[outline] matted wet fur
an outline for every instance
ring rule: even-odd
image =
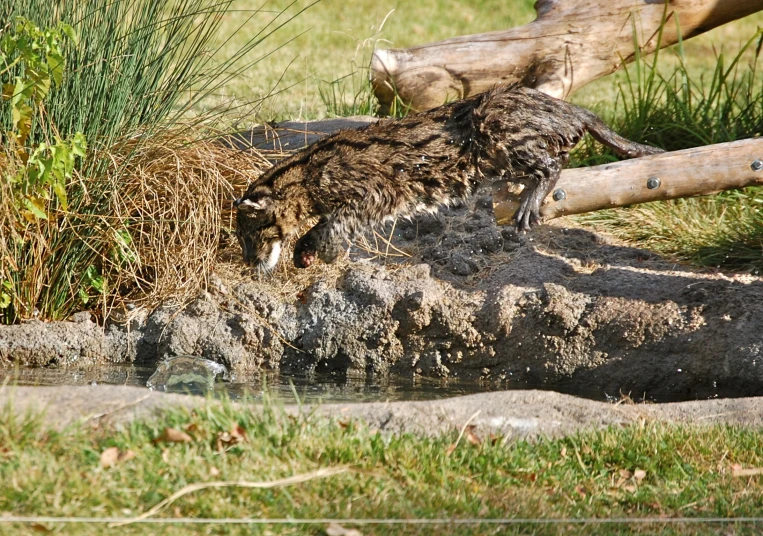
[[[541,203],[553,188],[569,158],[569,154],[586,132],[622,156],[636,157],[658,153],[663,150],[630,141],[616,134],[592,112],[532,89],[511,84],[399,120],[385,120],[357,130],[345,130],[323,139],[278,164],[259,177],[236,202],[238,227],[237,232],[246,262],[269,271],[277,264],[285,239],[297,232],[305,219],[319,217],[319,222],[296,243],[293,259],[296,267],[308,267],[318,257],[330,264],[342,251],[348,238],[378,222],[425,211],[435,212],[439,207],[467,197],[485,180],[506,179],[524,185],[516,221],[517,229],[525,231],[538,222]]]

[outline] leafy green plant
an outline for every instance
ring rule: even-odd
[[[11,102],[15,138],[19,146],[23,146],[31,129],[33,116],[36,108],[41,106],[43,101],[49,92],[52,84],[61,84],[65,67],[65,61],[62,49],[64,37],[76,42],[76,34],[71,26],[62,22],[53,28],[41,29],[24,17],[17,17],[12,31],[5,33],[0,41],[0,58],[5,63],[0,75],[4,75],[17,65],[21,67],[13,82],[3,84],[3,98]]]
[[[0,283],[0,309],[4,309],[8,307],[11,303],[11,296],[10,292],[12,289],[12,285],[10,281],[1,280]]]
[[[83,275],[83,281],[78,290],[80,298],[83,304],[88,304],[91,299],[91,291],[95,291],[99,295],[103,294],[106,290],[106,281],[95,266],[91,265],[85,271]]]
[[[63,140],[58,139],[54,144],[39,143],[28,156],[25,165],[14,176],[6,177],[13,186],[20,204],[24,209],[23,214],[27,220],[32,221],[34,217],[48,220],[49,213],[45,202],[50,200],[49,189],[52,189],[62,210],[68,210],[66,184],[72,177],[76,157],[85,157],[87,144],[83,134],[77,133],[71,139]]]
[[[283,44],[249,55],[305,9],[269,12],[264,23],[256,28],[259,8],[236,18],[245,40],[219,54],[228,41],[219,37],[223,23],[230,20],[232,0],[101,0],[78,2],[57,0],[0,0],[0,19],[13,22],[0,30],[6,60],[1,75],[6,97],[0,103],[0,131],[8,133],[0,155],[0,281],[4,282],[0,322],[11,323],[26,317],[61,319],[86,306],[107,315],[107,309],[128,299],[149,305],[176,292],[195,293],[205,282],[214,263],[221,223],[222,199],[232,195],[231,176],[245,184],[244,171],[254,169],[251,156],[228,153],[206,141],[253,110],[257,103],[220,97],[229,81],[247,72]],[[182,248],[184,252],[179,260],[170,253]]]
[[[13,82],[4,83],[2,93],[3,99],[10,103],[13,129],[4,133],[6,138],[10,141],[23,165],[14,174],[4,177],[10,182],[16,203],[23,216],[31,223],[35,218],[48,219],[49,214],[47,204],[52,189],[62,210],[68,209],[66,184],[72,177],[76,157],[84,157],[87,146],[84,135],[78,132],[65,141],[56,135],[51,143],[41,142],[32,147],[25,146],[35,117],[43,113],[43,104],[53,85],[61,85],[66,64],[62,49],[64,37],[76,43],[76,35],[72,27],[62,22],[52,29],[41,29],[23,17],[17,17],[12,31],[4,34],[0,42],[0,59],[4,64],[0,76],[16,68]]]

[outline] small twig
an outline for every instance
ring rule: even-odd
[[[470,424],[481,412],[481,410],[477,410],[466,422],[461,429],[458,437],[456,441],[449,449],[449,453],[453,452],[458,446],[467,429]]]
[[[589,472],[588,469],[584,463],[579,450],[576,445],[574,449],[576,457],[576,458],[581,468],[586,476],[589,476]]]
[[[213,488],[237,487],[251,489],[268,489],[301,483],[320,478],[325,478],[347,472],[350,469],[346,466],[340,466],[321,469],[310,473],[301,474],[286,478],[267,482],[225,481],[218,481],[199,483],[187,485],[142,514],[126,521],[111,524],[110,527],[122,526],[138,522],[153,516],[161,510],[182,496],[198,491]]]
[[[389,237],[387,238],[386,243],[385,258],[388,257],[392,239],[396,227],[397,219],[396,217],[393,221],[392,227],[390,231]]]

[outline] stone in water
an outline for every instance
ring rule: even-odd
[[[228,373],[226,367],[215,362],[194,356],[187,355],[169,358],[160,363],[153,375],[148,380],[146,385],[149,389],[160,391],[199,394],[204,394],[213,390],[216,377],[220,374],[222,379],[228,379]]]

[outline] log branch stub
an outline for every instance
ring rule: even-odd
[[[516,82],[539,89],[558,98],[565,98],[572,92],[595,79],[613,72],[634,59],[634,36],[644,54],[653,53],[657,46],[661,23],[667,17],[660,46],[670,46],[678,41],[678,27],[686,39],[763,9],[763,0],[668,0],[649,0],[540,0],[536,3],[537,19],[529,24],[508,30],[463,36],[407,49],[376,50],[371,61],[371,82],[383,112],[388,112],[396,96],[417,111],[430,109],[449,101],[485,91],[498,84]]]

